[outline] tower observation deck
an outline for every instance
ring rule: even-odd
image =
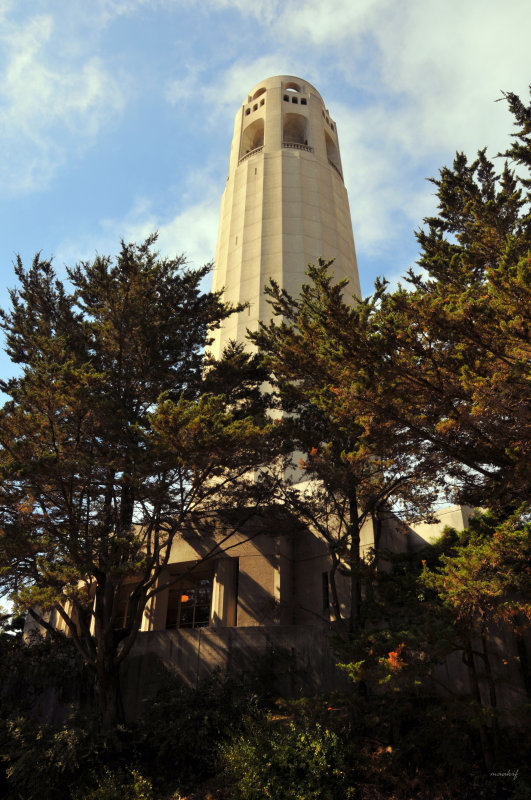
[[[226,186],[222,198],[212,290],[224,289],[224,300],[234,303],[249,302],[249,308],[229,318],[222,329],[216,331],[211,351],[218,359],[230,340],[245,341],[247,329],[255,330],[259,322],[271,319],[271,311],[264,294],[264,286],[273,277],[282,288],[296,296],[304,281],[306,266],[321,257],[335,260],[332,269],[336,280],[348,279],[347,296],[360,297],[359,281],[348,198],[344,184],[336,124],[329,113],[319,93],[311,84],[297,77],[284,75],[266,79],[253,87],[236,115]]]

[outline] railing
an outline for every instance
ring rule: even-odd
[[[313,148],[312,147],[305,144],[296,143],[288,142],[283,142],[282,145],[285,148],[291,148],[309,152],[313,152]]]
[[[249,151],[239,159],[238,163],[240,164],[241,163],[248,158],[249,158],[254,155],[263,150],[263,145],[258,147],[257,147]]]
[[[332,160],[328,159],[330,166],[332,166],[336,171],[342,180],[344,179],[340,170]]]

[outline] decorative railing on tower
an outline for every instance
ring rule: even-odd
[[[263,145],[262,145],[251,150],[246,153],[239,159],[238,164],[242,163],[245,160],[263,150]]]
[[[309,152],[313,152],[313,148],[309,145],[291,142],[283,142],[281,147],[287,148],[291,148]]]

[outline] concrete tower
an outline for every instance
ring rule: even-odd
[[[213,284],[213,290],[225,289],[224,299],[233,303],[250,302],[249,309],[231,317],[216,335],[211,351],[218,358],[229,340],[244,341],[247,328],[255,330],[259,321],[270,319],[270,309],[262,290],[272,277],[285,289],[296,295],[304,281],[306,266],[320,256],[335,260],[333,271],[337,280],[348,278],[350,295],[359,297],[360,293],[353,234],[347,194],[344,184],[336,126],[318,92],[312,85],[297,77],[283,75],[266,79],[252,88],[236,116],[226,186],[222,199]]]

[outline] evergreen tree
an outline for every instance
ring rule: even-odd
[[[159,259],[153,249],[155,236],[140,245],[124,244],[116,261],[102,256],[68,270],[69,286],[57,280],[51,262],[36,258],[28,271],[17,261],[18,288],[11,292],[12,309],[1,314],[9,355],[22,374],[1,385],[10,398],[0,411],[0,579],[2,588],[11,592],[19,610],[24,609],[56,638],[61,636],[46,614],[53,609],[84,660],[95,674],[102,725],[111,726],[118,717],[118,673],[134,642],[145,605],[155,593],[166,587],[158,580],[170,557],[172,543],[195,513],[205,520],[237,499],[239,507],[252,509],[259,486],[248,480],[249,471],[263,456],[259,418],[229,410],[218,379],[216,393],[203,393],[203,351],[209,333],[235,310],[221,302],[220,295],[201,292],[200,283],[210,267],[189,270],[183,258]],[[238,382],[233,376],[229,396],[236,391]]]
[[[276,491],[280,499],[328,542],[332,561],[330,576],[333,609],[337,620],[341,620],[340,605],[335,578],[338,569],[350,576],[350,609],[348,630],[352,633],[361,626],[363,614],[362,582],[370,580],[371,567],[368,559],[362,559],[362,529],[365,524],[374,524],[378,549],[379,512],[392,507],[406,514],[428,515],[436,493],[426,459],[423,474],[417,470],[418,455],[408,431],[394,421],[374,414],[372,403],[373,341],[377,335],[375,321],[381,295],[350,306],[344,300],[345,283],[334,283],[330,262],[321,261],[308,267],[309,282],[303,286],[298,300],[272,282],[266,289],[276,317],[249,338],[258,345],[274,387],[273,406],[282,416],[277,422],[277,431],[283,435],[289,454],[280,464]]]
[[[379,316],[382,358],[375,363],[374,400],[378,413],[403,422],[417,442],[417,446],[440,456],[440,480],[453,500],[510,510],[529,500],[531,492],[531,380],[531,207],[530,182],[523,173],[531,162],[530,106],[526,107],[513,95],[507,95],[518,129],[513,146],[506,153],[518,170],[512,173],[507,162],[499,175],[483,149],[471,165],[463,154],[457,155],[452,168],[444,168],[435,181],[440,210],[418,234],[421,272],[409,272],[410,288],[383,295]]]

